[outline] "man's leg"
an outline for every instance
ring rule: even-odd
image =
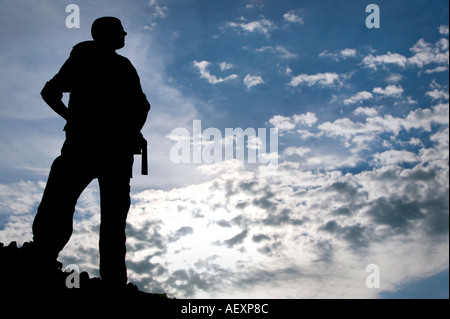
[[[101,207],[100,240],[99,244],[100,260],[100,275],[103,281],[114,286],[124,286],[127,282],[127,271],[125,262],[126,254],[126,235],[125,231],[127,215],[130,207],[130,178],[128,174],[116,174],[112,173],[98,177],[100,187]]]
[[[75,209],[76,202],[83,191],[93,179],[83,167],[82,163],[76,161],[63,156],[60,156],[53,162],[45,190],[43,196],[33,223],[33,241],[45,262],[55,261],[59,253],[67,243],[72,235],[73,227],[73,216]]]

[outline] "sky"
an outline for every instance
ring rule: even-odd
[[[127,260],[129,280],[146,292],[164,292],[175,298],[449,298],[449,12],[447,0],[390,1],[214,0],[55,1],[45,0],[0,0],[0,243],[32,241],[31,225],[44,189],[51,163],[58,155],[64,139],[64,122],[42,100],[39,93],[46,82],[56,74],[75,44],[90,39],[90,24],[100,16],[117,16],[127,32],[126,46],[117,52],[130,60],[138,71],[144,91],[152,107],[143,132],[149,143],[149,176],[140,176],[140,157],[136,157],[132,185],[132,203],[127,223]],[[64,265],[75,264],[92,276],[98,276],[99,191],[94,180],[78,200],[72,238],[59,257]],[[79,28],[68,28],[65,19],[75,12],[65,10],[70,3],[79,7]],[[215,156],[235,141],[235,152],[228,156]],[[378,11],[365,10],[370,3],[378,6],[379,27],[372,27]],[[242,128],[246,138],[226,134]],[[369,285],[377,275],[379,286]],[[258,155],[251,161],[252,150]]]

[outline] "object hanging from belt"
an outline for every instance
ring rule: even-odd
[[[140,154],[142,155],[141,164],[141,174],[144,175],[148,175],[148,167],[147,146],[147,142],[146,140],[140,132],[137,140],[134,151],[133,155],[134,154]]]
[[[141,163],[141,174],[144,175],[148,175],[148,167],[147,148],[147,141],[142,136],[141,145],[141,152],[142,156]]]

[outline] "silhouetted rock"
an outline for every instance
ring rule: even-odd
[[[68,314],[81,307],[92,306],[99,311],[105,307],[110,311],[116,309],[151,309],[163,307],[172,300],[165,294],[153,294],[140,291],[134,284],[130,283],[123,287],[112,287],[107,285],[98,277],[91,278],[87,272],[81,272],[78,277],[73,272],[63,271],[62,263],[58,262],[46,268],[39,264],[39,257],[35,253],[32,242],[26,242],[19,248],[14,240],[8,245],[0,244],[0,291],[3,311],[8,306],[20,311],[29,311],[28,306],[32,304],[38,304],[45,309],[46,305],[52,307],[53,311],[57,308],[69,310]],[[18,308],[5,300],[10,302],[17,301],[23,308]],[[71,283],[80,288],[68,288],[66,282]]]

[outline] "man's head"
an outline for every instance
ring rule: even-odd
[[[114,17],[102,17],[95,20],[92,25],[91,32],[94,41],[105,47],[109,49],[116,50],[124,47],[125,43],[125,37],[127,34],[124,30],[120,20]]]

